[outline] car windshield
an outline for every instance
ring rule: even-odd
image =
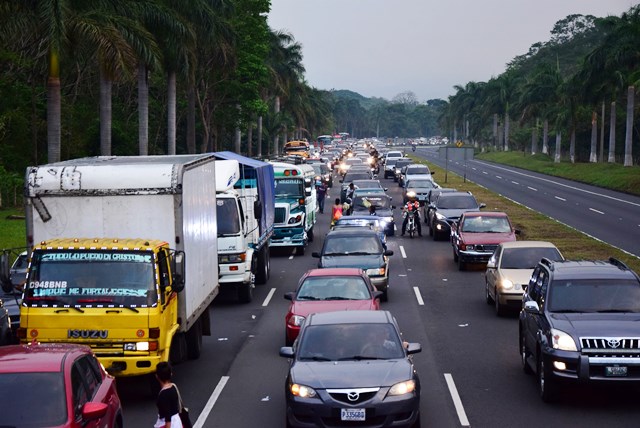
[[[292,197],[296,198],[304,195],[304,187],[302,179],[279,179],[275,181],[275,196],[278,198],[288,197]]]
[[[547,310],[551,312],[587,312],[591,313],[598,312],[640,312],[640,283],[635,280],[603,279],[582,279],[580,280],[555,280],[550,290],[547,306]]]
[[[322,163],[313,163],[315,164],[311,164],[311,165],[314,170],[315,174],[324,174],[330,172],[330,171],[326,164]]]
[[[382,254],[382,247],[379,238],[376,236],[367,236],[349,235],[347,236],[341,236],[327,237],[325,240],[323,255],[345,255],[354,254],[367,255]]]
[[[298,360],[305,361],[334,361],[392,359],[399,359],[405,356],[400,338],[396,331],[391,324],[361,323],[363,324],[340,324],[308,326],[301,337],[297,353]]]
[[[473,209],[479,207],[474,197],[464,195],[466,196],[450,196],[442,197],[438,198],[437,205],[438,209]]]
[[[388,198],[381,195],[372,196],[371,194],[367,196],[359,196],[355,198],[354,205],[354,211],[368,211],[372,205],[376,210],[381,209],[390,209],[390,202]]]
[[[461,229],[463,232],[476,233],[507,233],[511,232],[511,225],[506,217],[482,216],[472,216],[464,219]]]
[[[120,305],[145,307],[158,304],[155,277],[154,258],[151,252],[141,251],[56,251],[37,251],[33,252],[32,262],[24,294],[24,303],[30,306],[52,305],[63,306]]]
[[[366,300],[371,298],[367,285],[364,279],[358,276],[323,276],[319,277],[307,277],[301,285],[296,296],[296,300]]]
[[[500,265],[501,269],[529,269],[533,270],[539,261],[543,258],[547,258],[551,260],[562,260],[562,257],[560,253],[556,248],[550,247],[540,247],[536,248],[507,248],[503,250]]]
[[[411,180],[407,182],[407,188],[423,189],[430,189],[435,187],[435,184],[430,180]]]
[[[11,427],[32,428],[50,426],[62,426],[67,420],[64,381],[63,377],[60,373],[52,372],[23,372],[19,373],[0,373],[0,402],[3,408],[1,415],[1,426]]]

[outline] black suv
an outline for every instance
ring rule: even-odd
[[[469,192],[463,192],[441,192],[435,201],[429,205],[427,223],[429,227],[429,233],[433,238],[433,240],[446,239],[450,236],[451,224],[459,219],[462,213],[472,211],[478,211],[486,206],[484,203],[478,203],[473,195]]]
[[[554,261],[544,258],[536,266],[524,293],[522,307],[519,318],[519,346],[524,373],[536,373],[540,397],[546,402],[553,400],[562,382],[640,382],[640,277],[623,263],[610,257],[609,261]]]

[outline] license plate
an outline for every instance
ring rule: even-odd
[[[350,409],[341,409],[341,421],[365,421],[365,409],[354,409],[348,408]]]
[[[606,376],[615,377],[622,377],[627,376],[627,367],[625,366],[608,366],[606,367],[605,368],[605,374]]]

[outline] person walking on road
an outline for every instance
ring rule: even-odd
[[[182,428],[183,426],[179,414],[181,406],[178,389],[172,382],[172,371],[168,362],[159,362],[156,367],[156,377],[161,387],[156,403],[158,410],[158,418],[153,428]]]
[[[320,214],[324,212],[324,204],[328,190],[326,184],[320,180],[316,182],[316,192],[317,202]]]
[[[336,198],[334,204],[332,208],[332,214],[331,226],[333,226],[338,219],[342,217],[343,213],[343,207],[340,202],[340,198]]]

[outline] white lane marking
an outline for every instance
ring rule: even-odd
[[[403,258],[407,258],[405,251],[403,246],[399,246],[399,248],[401,252]]]
[[[294,258],[295,252],[295,251],[290,255],[289,260],[292,260]]]
[[[472,167],[472,171],[473,169],[474,171],[478,169],[474,168],[476,167]]]
[[[589,210],[595,212],[599,214],[603,214],[604,215],[605,213],[601,211],[591,208],[589,208]]]
[[[562,201],[566,201],[566,199],[558,196],[555,196],[555,198]]]
[[[519,185],[519,183],[515,181],[511,181],[512,184]]]
[[[497,179],[502,179],[502,177],[497,175],[496,176]]]
[[[214,406],[229,378],[229,376],[222,376],[219,382],[206,404],[203,410],[198,417],[196,421],[193,425],[194,428],[202,428]]]
[[[422,298],[418,287],[413,287],[415,295],[419,305],[424,305],[424,302]]]
[[[482,171],[483,174],[488,175],[488,172],[484,171]]]
[[[567,188],[578,191],[601,197],[606,198],[620,202],[640,207],[640,203],[636,203],[600,193],[595,192],[588,190],[565,184],[549,179],[543,178],[502,167],[487,163],[478,161],[474,161],[486,167],[490,167],[505,171],[525,177],[542,181],[546,182]]]
[[[448,386],[450,394],[454,403],[460,422],[461,426],[470,426],[469,422],[460,398],[456,387],[452,377],[450,373],[445,373],[444,376]]]
[[[539,191],[537,189],[529,186],[527,186],[527,188],[533,191]]]
[[[268,305],[276,290],[276,288],[271,288],[271,289],[264,301],[262,305],[264,307],[266,307]]]

